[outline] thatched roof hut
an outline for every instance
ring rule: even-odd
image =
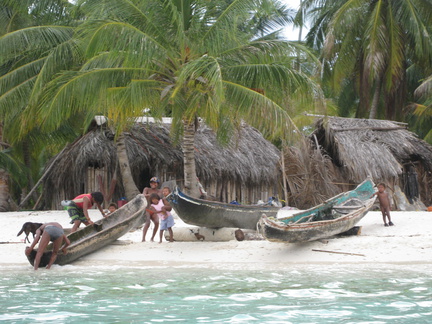
[[[316,124],[316,128],[311,137],[311,142],[319,145],[326,155],[332,159],[333,163],[339,170],[342,181],[348,183],[359,183],[369,176],[376,182],[386,182],[391,188],[397,185],[402,188],[409,200],[419,198],[427,205],[431,205],[432,175],[432,146],[420,139],[413,133],[407,130],[406,124],[384,120],[343,118],[335,117],[326,117],[318,120]]]
[[[197,174],[208,194],[222,201],[230,201],[236,199],[244,203],[253,203],[260,199],[264,199],[277,194],[280,171],[279,163],[280,153],[278,149],[264,138],[256,129],[243,124],[238,133],[227,147],[218,144],[215,133],[205,125],[201,125],[195,137]],[[95,191],[111,192],[111,200],[115,201],[124,196],[113,133],[104,125],[96,125],[70,145],[60,154],[44,180],[44,208],[57,209],[62,199],[69,199],[81,193]],[[131,169],[135,183],[140,191],[149,184],[149,179],[153,176],[158,176],[162,182],[174,180],[180,187],[183,183],[183,155],[179,145],[173,145],[170,136],[170,124],[138,123],[126,134],[126,147]]]

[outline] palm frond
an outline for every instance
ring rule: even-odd
[[[47,51],[56,46],[69,40],[73,33],[73,28],[64,26],[39,26],[35,27],[31,27],[12,32],[0,37],[0,64],[3,64],[9,60],[12,60],[20,56],[24,53],[28,53],[31,51],[36,51],[38,52]]]

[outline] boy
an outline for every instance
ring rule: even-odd
[[[101,213],[103,217],[107,217],[104,212],[102,208],[102,204],[104,200],[103,194],[100,192],[93,192],[89,194],[83,194],[76,197],[70,201],[62,201],[62,205],[64,206],[68,213],[71,219],[71,223],[73,226],[71,232],[72,233],[76,231],[83,222],[86,226],[92,224],[93,224],[89,216],[88,209],[91,209],[95,203]]]
[[[379,183],[377,186],[378,191],[371,196],[372,198],[375,194],[377,196],[379,201],[384,223],[384,226],[393,226],[394,224],[391,220],[390,213],[391,203],[390,199],[389,194],[385,191],[386,187],[384,183]],[[386,221],[386,216],[388,219],[388,224]]]

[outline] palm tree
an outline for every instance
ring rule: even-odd
[[[261,37],[238,27],[248,25],[250,17],[244,12],[252,12],[260,6],[261,1],[235,0],[217,15],[210,15],[207,9],[208,1],[194,0],[86,0],[77,3],[89,19],[78,31],[78,42],[85,44],[86,61],[78,71],[70,70],[61,74],[48,84],[38,105],[28,107],[28,114],[37,118],[27,119],[26,123],[42,123],[46,129],[54,129],[79,112],[88,117],[103,113],[108,117],[120,134],[138,117],[143,115],[144,109],[150,109],[150,114],[157,118],[169,115],[173,118],[172,130],[174,139],[181,139],[184,156],[184,178],[186,190],[193,195],[199,195],[194,156],[194,134],[200,117],[225,140],[232,135],[236,126],[245,121],[260,129],[268,136],[281,137],[292,134],[294,126],[289,116],[280,103],[291,97],[311,98],[320,91],[308,77],[292,68],[295,49],[290,43],[279,40],[272,34]]]
[[[76,132],[71,132],[70,128],[64,133],[65,128],[55,133],[43,134],[38,128],[24,136],[20,133],[22,122],[22,115],[26,107],[32,102],[36,102],[39,91],[50,77],[67,66],[66,62],[59,62],[53,53],[60,50],[64,44],[70,40],[72,35],[72,28],[57,25],[60,20],[68,19],[71,4],[66,1],[56,0],[36,1],[32,0],[23,1],[1,0],[0,5],[0,120],[2,126],[2,139],[9,149],[8,155],[18,161],[22,162],[28,167],[19,169],[19,176],[26,179],[26,183],[21,182],[20,190],[23,195],[29,186],[33,187],[33,178],[38,177],[43,162],[38,158],[45,156],[40,152],[46,152],[49,143],[60,138],[64,139],[66,134],[76,136]],[[11,169],[7,174],[14,176],[12,171],[18,169]],[[15,181],[6,181],[11,184]],[[43,42],[37,41],[43,39]]]
[[[431,66],[432,60],[432,46],[430,38],[430,28],[432,21],[432,5],[431,1],[413,0],[378,0],[362,1],[356,0],[314,1],[309,1],[320,5],[319,14],[315,17],[314,24],[308,37],[309,42],[317,47],[322,47],[327,66],[327,71],[331,78],[334,87],[338,92],[342,89],[351,91],[353,83],[357,91],[359,101],[357,111],[357,117],[365,117],[369,112],[369,118],[375,118],[379,112],[378,107],[384,108],[383,115],[388,119],[394,119],[401,118],[402,109],[407,103],[408,94],[407,85],[407,69],[413,64]]]
[[[411,105],[413,113],[414,121],[414,126],[418,135],[426,141],[432,145],[432,74],[429,77],[425,79],[415,91],[415,95],[418,103]]]

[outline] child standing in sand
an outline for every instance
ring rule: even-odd
[[[173,242],[173,234],[172,227],[174,224],[174,219],[170,212],[172,208],[166,200],[165,198],[160,198],[158,194],[154,193],[150,195],[151,206],[150,210],[154,212],[158,215],[160,222],[160,242],[158,243],[162,243],[163,231],[168,230],[170,237],[168,242]]]
[[[389,194],[385,191],[386,187],[387,186],[383,183],[379,183],[377,186],[378,191],[371,196],[372,198],[375,194],[377,196],[379,201],[380,207],[382,213],[384,224],[384,226],[392,226],[394,225],[392,221],[391,220],[390,214],[391,202]],[[388,224],[386,221],[386,216],[388,220]]]
[[[152,234],[151,241],[153,241],[158,229],[159,225],[159,220],[157,216],[152,213],[150,213],[147,208],[145,212],[146,217],[146,221],[144,225],[143,230],[142,242],[144,242],[146,237],[146,234],[150,225],[150,221],[152,221],[154,225],[153,233]],[[149,187],[145,187],[143,191],[143,194],[147,200],[149,206],[152,202],[151,203],[150,197],[153,193],[158,194],[159,197],[163,197],[162,190],[158,188],[160,180],[156,177],[152,177],[150,180],[150,189]]]

